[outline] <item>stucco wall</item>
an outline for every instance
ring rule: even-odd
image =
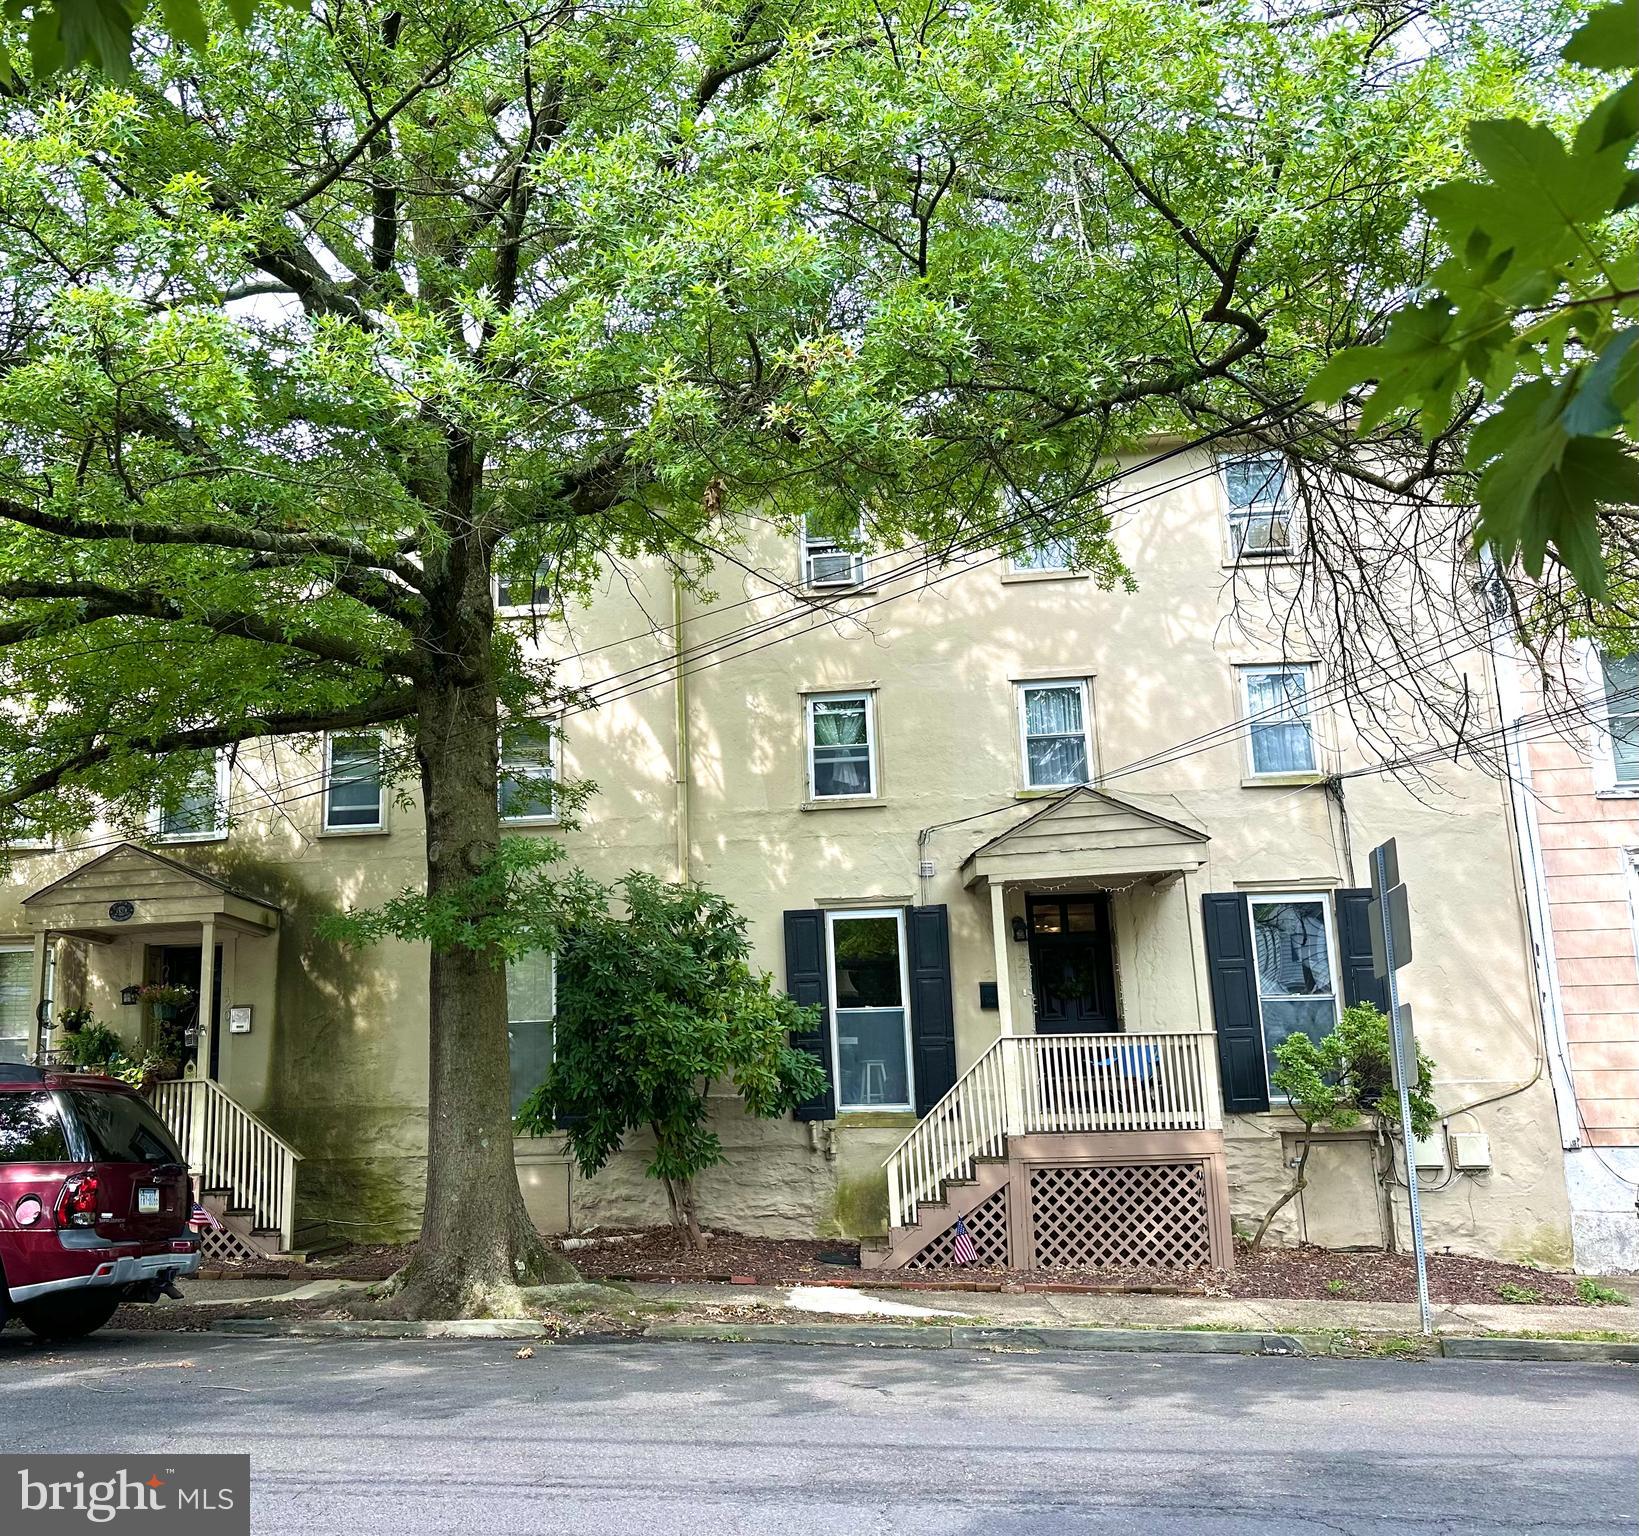
[[[1502,791],[1478,774],[1441,769],[1420,796],[1389,779],[1349,778],[1340,805],[1318,784],[1246,785],[1245,743],[1238,736],[1134,773],[1128,766],[1234,720],[1242,708],[1233,666],[1279,659],[1278,643],[1230,616],[1219,483],[1207,473],[1126,516],[1117,537],[1141,584],[1138,592],[1101,591],[1087,578],[1012,577],[993,562],[916,589],[889,580],[866,590],[895,600],[854,620],[859,598],[805,608],[768,650],[687,655],[682,750],[674,679],[659,674],[626,698],[636,669],[664,659],[673,592],[661,571],[618,571],[564,631],[542,635],[565,678],[607,701],[564,722],[563,772],[598,785],[575,828],[557,834],[575,862],[607,880],[632,867],[702,879],[745,912],[760,963],[783,977],[781,913],[795,907],[945,903],[950,912],[959,1072],[995,1038],[999,1014],[980,1008],[979,983],[1001,980],[1020,1029],[1029,1029],[1031,998],[1026,946],[992,939],[989,893],[964,885],[961,863],[976,847],[1040,807],[1022,789],[1014,683],[1044,676],[1090,679],[1095,760],[1116,791],[1171,796],[1210,833],[1206,864],[1187,886],[1122,882],[1115,900],[1118,988],[1129,1028],[1209,1028],[1195,902],[1201,890],[1326,890],[1365,883],[1364,850],[1397,835],[1418,933],[1418,960],[1405,977],[1424,1045],[1438,1061],[1440,1105],[1491,1131],[1495,1172],[1430,1194],[1427,1214],[1443,1245],[1514,1254],[1565,1245],[1569,1219],[1546,1104]],[[305,1214],[375,1232],[410,1224],[417,1202],[426,1085],[425,956],[398,945],[350,955],[318,939],[313,922],[329,903],[373,903],[420,879],[421,827],[412,785],[381,836],[322,837],[312,745],[251,751],[232,788],[239,825],[228,842],[178,851],[284,909],[275,961],[241,954],[233,999],[257,1003],[256,1030],[224,1041],[224,1084],[302,1149]],[[832,1128],[753,1123],[722,1117],[731,1164],[700,1181],[707,1221],[785,1231],[873,1230],[882,1220],[880,1161],[907,1127],[845,1117]],[[803,693],[869,687],[876,698],[879,795],[867,805],[807,803]],[[569,1174],[549,1146],[524,1148],[529,1189],[543,1220],[606,1225],[656,1218],[665,1207],[636,1147],[592,1181]],[[745,624],[789,613],[799,566],[795,539],[772,528],[743,556],[767,581],[724,567],[715,601],[684,600],[683,644],[709,647]],[[1232,1129],[1229,1164],[1238,1217],[1254,1213],[1281,1172],[1278,1116]],[[0,934],[18,926],[15,898],[74,859],[21,858],[0,894]],[[1349,1232],[1349,1222],[1310,1201],[1283,1230]],[[1362,766],[1336,721],[1322,721],[1329,770]],[[1343,1169],[1337,1206],[1358,1204],[1358,1181]],[[1008,890],[1003,913],[1023,912],[1023,892]]]

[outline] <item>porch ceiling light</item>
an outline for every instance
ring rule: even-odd
[[[1025,918],[1021,916],[1014,916],[1011,921],[1013,941],[1021,943],[1027,942],[1029,933]]]

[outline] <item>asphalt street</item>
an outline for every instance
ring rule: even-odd
[[[39,1347],[13,1328],[0,1335],[0,1437],[9,1451],[250,1452],[253,1466],[253,1530],[289,1536],[390,1536],[738,1533],[1047,1536],[1116,1533],[1284,1536],[1288,1533],[1609,1532],[1639,1530],[1639,1381],[1631,1367],[1126,1355],[1085,1356],[680,1344],[541,1345],[524,1361],[513,1344],[485,1342],[312,1342],[112,1333],[69,1347]]]

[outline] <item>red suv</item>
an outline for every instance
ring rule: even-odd
[[[81,1337],[104,1325],[123,1301],[151,1301],[174,1292],[174,1278],[199,1269],[199,1241],[191,1234],[192,1190],[184,1160],[166,1127],[144,1099],[117,1079],[0,1063],[0,1326],[13,1311],[34,1334],[49,1338]]]

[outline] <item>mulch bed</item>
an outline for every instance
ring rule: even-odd
[[[1232,1296],[1355,1301],[1416,1301],[1415,1265],[1412,1256],[1371,1251],[1347,1252],[1304,1246],[1295,1248],[1267,1248],[1255,1258],[1245,1249],[1240,1250],[1236,1272],[1222,1277],[1224,1289]],[[1576,1276],[1527,1266],[1447,1254],[1429,1256],[1430,1299],[1437,1303],[1577,1305]]]
[[[383,1280],[402,1268],[413,1251],[413,1245],[356,1245],[305,1263],[258,1259],[239,1262],[213,1261],[201,1269],[200,1278],[210,1280],[289,1280],[293,1286],[321,1279]]]
[[[1328,1250],[1316,1247],[1268,1248],[1255,1258],[1242,1246],[1236,1271],[1109,1270],[1005,1270],[962,1267],[915,1271],[860,1270],[857,1245],[842,1241],[770,1239],[711,1232],[704,1254],[693,1253],[682,1234],[670,1228],[604,1235],[601,1240],[568,1249],[566,1254],[587,1277],[647,1282],[722,1282],[769,1285],[824,1284],[909,1289],[1199,1295],[1242,1298],[1409,1302],[1416,1298],[1414,1263],[1409,1255]],[[1578,1304],[1574,1275],[1462,1256],[1430,1255],[1430,1289],[1433,1302],[1448,1304]]]

